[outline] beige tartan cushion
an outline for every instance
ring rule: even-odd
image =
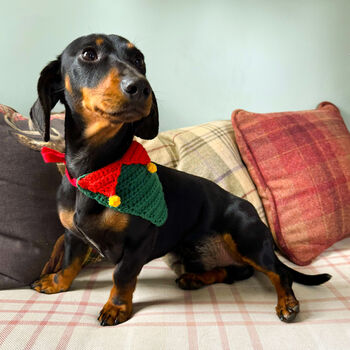
[[[189,173],[209,179],[216,183],[226,190],[238,196],[246,199],[254,205],[263,221],[266,223],[263,207],[254,184],[251,179],[247,170],[242,161],[235,142],[232,124],[228,119],[221,121],[216,121],[200,125],[173,130],[160,133],[154,140],[147,140],[137,139],[146,148],[152,161],[170,167]]]

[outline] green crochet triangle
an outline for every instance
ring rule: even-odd
[[[79,180],[88,175],[88,173],[78,178],[77,186],[80,191],[90,198],[94,199],[102,205],[123,213],[139,216],[157,226],[162,226],[166,221],[168,214],[166,203],[164,197],[163,189],[157,173],[150,173],[145,165],[137,164],[127,165],[123,164],[116,188],[116,193],[121,199],[121,204],[117,207],[110,206],[108,197],[100,193],[92,192],[79,186]]]

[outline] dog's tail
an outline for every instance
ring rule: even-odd
[[[298,283],[300,284],[313,286],[311,285],[319,285],[324,283],[331,279],[332,276],[329,274],[323,273],[325,274],[320,274],[312,275],[304,274],[293,269],[283,264],[288,271],[292,277],[293,281]]]

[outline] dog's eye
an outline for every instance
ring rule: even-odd
[[[134,64],[138,67],[143,67],[144,63],[143,59],[140,57],[138,57],[134,59]]]
[[[81,56],[85,61],[96,61],[98,59],[98,55],[95,49],[91,48],[87,48],[83,50]]]

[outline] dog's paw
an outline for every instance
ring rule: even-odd
[[[98,320],[102,326],[110,326],[117,325],[126,321],[131,317],[132,311],[132,306],[127,304],[123,304],[117,305],[113,304],[110,300],[104,306],[100,312],[98,319]]]
[[[31,284],[31,288],[37,291],[38,292],[48,294],[52,294],[66,291],[69,287],[69,285],[65,284],[61,281],[60,283],[60,280],[59,273],[54,273],[52,274],[45,275],[40,278],[40,279],[36,281]]]
[[[184,273],[186,274],[182,274],[177,280],[176,278],[176,282],[179,288],[186,290],[193,290],[198,289],[204,286],[205,285],[196,274],[192,273]]]
[[[295,298],[287,298],[283,304],[278,304],[276,307],[276,313],[279,319],[284,322],[288,323],[293,321],[300,310],[299,303]]]

